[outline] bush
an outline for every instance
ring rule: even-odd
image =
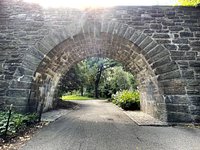
[[[29,114],[25,115],[13,112],[12,111],[11,117],[9,123],[9,125],[7,135],[14,135],[14,134],[24,130],[27,126],[36,122],[38,118],[37,114]],[[7,121],[8,119],[8,112],[4,112],[0,111],[0,136],[1,136],[5,133]]]
[[[140,107],[140,99],[139,92],[135,91],[132,91],[124,90],[120,92],[118,92],[114,95],[112,95],[112,102],[117,105],[121,107],[122,109],[127,110],[138,110]]]

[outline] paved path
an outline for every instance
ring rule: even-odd
[[[200,150],[200,129],[187,128],[183,127],[161,127],[139,126],[132,121],[129,117],[114,105],[105,101],[97,100],[91,101],[78,101],[80,107],[78,110],[74,110],[49,125],[50,126],[45,127],[30,140],[21,150]]]

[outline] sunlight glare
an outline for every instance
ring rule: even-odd
[[[133,5],[137,6],[141,6],[164,5],[173,5],[177,3],[177,0],[23,0],[26,2],[32,3],[36,3],[46,8],[53,7],[51,8],[66,7],[77,8],[81,8],[94,7],[92,8],[100,7],[104,7],[121,6],[133,6]]]

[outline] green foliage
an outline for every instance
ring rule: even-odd
[[[77,65],[73,67],[65,74],[60,82],[59,87],[58,96],[62,96],[63,94],[67,92],[71,92],[75,90],[79,90],[83,83],[82,74],[80,68],[79,69]]]
[[[25,124],[28,125],[36,123],[38,120],[38,114],[36,113],[30,113],[32,114],[27,114],[25,118],[27,119],[23,120],[27,123]]]
[[[92,98],[84,96],[76,95],[64,95],[66,96],[62,96],[62,100],[91,100]]]
[[[135,91],[132,91],[124,90],[120,92],[115,93],[117,94],[112,95],[112,102],[117,105],[121,107],[123,109],[128,110],[132,110],[139,109],[140,107],[140,99],[139,92]]]
[[[8,113],[6,112],[0,112],[0,135],[3,135],[5,133],[7,121],[8,119]],[[14,124],[11,120],[9,123],[8,134],[15,133]]]
[[[25,122],[26,119],[27,121],[27,117],[21,114],[12,114],[11,121],[9,122],[13,122],[13,125],[16,132],[24,129],[26,125]]]
[[[104,72],[103,76],[103,80],[104,80],[100,86],[100,93],[102,97],[110,98],[112,94],[118,92],[116,91],[127,90],[134,90],[138,87],[137,86],[134,76],[130,73],[125,71],[122,66],[118,66],[110,68]]]
[[[59,94],[60,92],[59,97],[60,97],[65,93],[70,93],[74,95],[74,94],[78,94],[73,92],[77,90],[79,94],[83,96],[94,97],[97,93],[99,97],[104,98],[110,98],[112,94],[118,92],[116,91],[125,90],[132,90],[136,89],[136,82],[133,75],[127,72],[123,69],[122,64],[119,63],[113,60],[106,58],[101,58],[93,57],[84,60],[80,62],[71,68],[60,83]]]
[[[179,4],[183,6],[198,6],[200,4],[200,0],[178,0]]]
[[[29,114],[25,115],[13,112],[11,115],[11,116],[8,129],[8,133],[6,134],[11,135],[12,135],[25,129],[27,125],[29,125],[36,122],[38,117],[37,114]],[[2,136],[5,132],[7,122],[8,118],[8,112],[4,112],[0,111],[0,136]]]

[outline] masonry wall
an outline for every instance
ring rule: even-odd
[[[31,95],[31,89],[34,83],[35,72],[42,61],[56,45],[65,39],[72,38],[83,30],[82,29],[88,27],[89,30],[93,30],[91,23],[96,24],[95,26],[102,25],[107,28],[99,27],[105,31],[109,32],[109,27],[118,22],[118,30],[124,34],[128,32],[131,37],[125,37],[130,39],[134,33],[136,39],[134,44],[138,46],[142,49],[141,43],[147,43],[151,41],[152,48],[159,44],[161,47],[150,53],[151,47],[144,57],[155,74],[157,85],[162,89],[161,94],[164,101],[164,106],[160,105],[156,106],[157,109],[162,110],[166,107],[167,119],[171,122],[200,122],[200,12],[199,8],[175,7],[118,7],[106,9],[99,9],[93,10],[89,9],[83,10],[79,10],[66,8],[60,9],[44,9],[37,5],[29,4],[15,0],[1,0],[0,3],[0,101],[0,105],[4,107],[12,103],[18,111],[29,111],[29,102]],[[151,82],[142,85],[140,90],[148,91],[151,86]],[[151,111],[156,103],[146,110]],[[145,73],[140,72],[139,76],[142,77]],[[162,53],[164,48],[166,52],[165,55]],[[137,78],[141,82],[145,80]],[[147,101],[146,105],[150,106]]]

